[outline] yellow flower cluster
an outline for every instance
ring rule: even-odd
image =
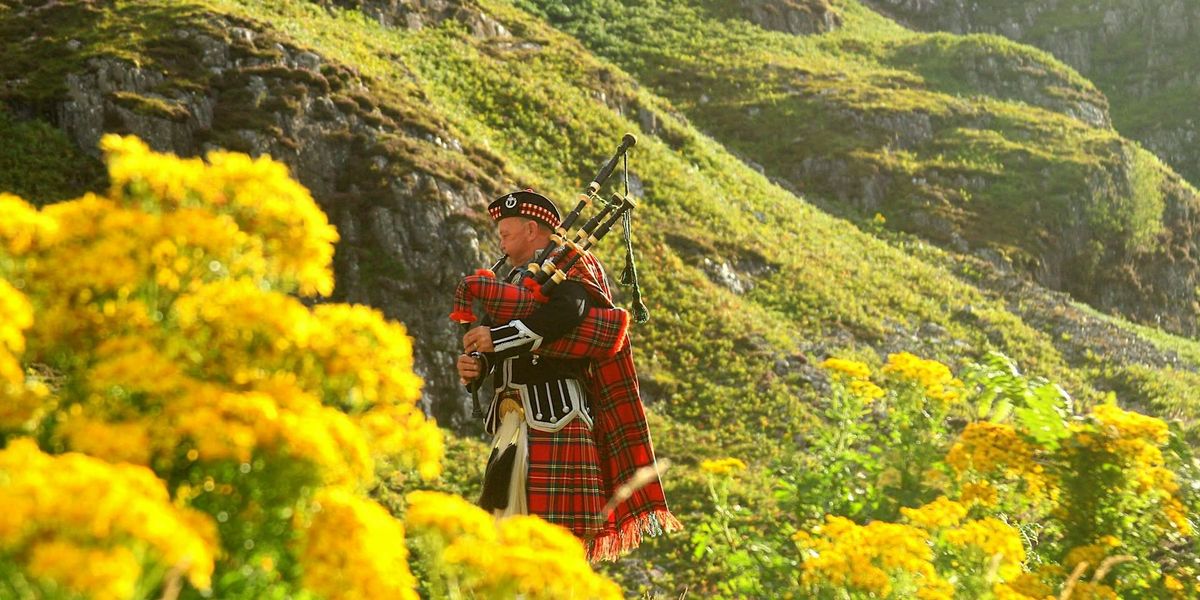
[[[381,313],[375,309],[359,305],[325,304],[314,308],[313,316],[333,335],[314,340],[313,351],[319,358],[324,371],[320,376],[326,380],[348,379],[353,385],[347,385],[342,392],[352,403],[358,398],[369,403],[399,403],[410,404],[418,399],[422,382],[413,372],[413,360],[411,343],[403,324],[386,321]]]
[[[59,428],[58,433],[64,437],[68,447],[79,452],[114,463],[127,463],[148,466],[151,455],[151,435],[148,421],[141,419],[118,422],[105,421],[81,415],[71,415]]]
[[[979,482],[971,482],[963,484],[959,496],[960,502],[977,503],[986,507],[995,506],[998,501],[998,494],[996,489],[990,482],[984,481]]]
[[[173,506],[163,483],[144,467],[114,465],[75,452],[52,457],[43,453],[28,439],[13,440],[0,454],[0,546],[0,553],[28,557],[26,566],[31,574],[52,579],[82,594],[100,598],[123,598],[142,574],[139,562],[130,559],[130,552],[146,556],[152,564],[182,568],[193,585],[199,588],[209,587],[215,549],[215,527],[207,517]]]
[[[33,323],[33,310],[28,300],[4,279],[0,279],[0,315],[4,315],[0,322],[0,399],[6,389],[21,386],[25,380],[19,359],[25,348],[24,330],[28,329]]]
[[[1122,409],[1114,404],[1100,404],[1093,408],[1091,416],[1099,431],[1093,431],[1083,424],[1071,428],[1077,442],[1082,448],[1109,453],[1127,470],[1137,486],[1137,493],[1157,500],[1163,516],[1182,535],[1191,535],[1192,529],[1186,509],[1179,497],[1179,485],[1173,472],[1166,467],[1161,448],[1169,439],[1169,429],[1162,420]]]
[[[700,465],[700,469],[707,473],[720,476],[727,475],[746,469],[746,464],[738,458],[724,458],[713,460],[703,460]]]
[[[1087,563],[1087,570],[1093,570],[1101,564],[1115,549],[1120,547],[1121,541],[1112,535],[1105,535],[1095,542],[1090,544],[1086,544],[1072,548],[1063,559],[1063,564],[1066,569],[1073,569],[1081,563]]]
[[[495,519],[476,505],[458,496],[430,491],[413,491],[406,496],[408,505],[405,515],[405,522],[410,529],[436,533],[441,538],[450,540],[462,537],[476,538],[484,542],[494,542],[497,537],[495,529]]]
[[[244,154],[219,151],[207,153],[207,162],[152,152],[145,143],[133,137],[106,135],[100,142],[105,155],[111,183],[110,196],[119,203],[149,212],[168,212],[198,206],[232,217],[242,231],[262,240],[264,253],[272,271],[286,282],[296,282],[302,295],[329,295],[333,286],[331,264],[337,233],[304,187],[290,178],[286,166],[265,156],[255,159]]]
[[[46,541],[35,541],[29,554],[27,571],[36,578],[56,582],[75,592],[96,600],[124,600],[133,597],[142,568],[132,551],[120,546],[100,549],[82,546],[65,540],[54,539]]]
[[[315,398],[299,389],[282,384],[272,389],[265,382],[263,391],[231,392],[214,385],[198,384],[179,400],[168,405],[164,417],[169,425],[165,430],[190,441],[197,451],[199,460],[232,459],[247,463],[255,450],[267,451],[309,462],[320,468],[323,477],[327,482],[349,484],[368,481],[373,477],[373,464],[364,434],[345,413],[323,405]]]
[[[48,410],[52,410],[53,404],[49,390],[45,384],[32,380],[23,387],[7,386],[0,384],[0,431],[10,430],[19,432],[27,430],[31,423],[40,419]]]
[[[403,524],[391,517],[383,507],[341,488],[324,488],[315,497],[315,513],[307,529],[300,559],[303,570],[303,582],[307,588],[330,600],[372,600],[382,598],[417,599],[416,582],[408,566]]]
[[[192,584],[207,587],[217,551],[212,521],[171,504],[162,483],[140,464],[200,475],[215,461],[249,462],[263,454],[314,465],[323,481],[348,491],[324,490],[317,497],[323,509],[296,527],[308,527],[306,582],[325,597],[415,597],[400,525],[381,508],[348,492],[372,481],[376,456],[399,457],[428,477],[438,476],[443,452],[441,432],[417,407],[422,382],[413,373],[412,346],[404,328],[368,307],[326,304],[310,308],[292,295],[330,294],[333,284],[331,264],[337,233],[306,190],[273,160],[215,151],[201,161],[156,153],[134,137],[106,136],[102,142],[112,185],[106,196],[90,194],[38,210],[12,195],[0,194],[0,369],[0,429],[45,433],[51,442],[85,454],[39,455],[31,443],[13,443],[0,457],[0,554],[17,553],[23,571],[92,597],[127,597],[171,566],[185,567]],[[48,364],[67,385],[56,386],[56,397],[21,368],[21,360]],[[189,485],[180,485],[175,502],[181,507],[197,497]],[[246,498],[238,517],[250,519],[263,508]],[[245,470],[239,484],[254,486],[262,474]],[[243,548],[221,548],[236,563]]]
[[[890,354],[887,363],[882,367],[882,372],[886,374],[892,374],[920,384],[928,397],[939,401],[946,405],[960,398],[963,383],[955,377],[947,366],[937,361],[922,359],[910,353],[903,352],[896,354]]]
[[[53,219],[48,218],[22,199],[10,193],[0,192],[0,215],[4,215],[0,222],[0,251],[16,256],[23,254],[38,246],[43,238],[56,230],[57,226]]]
[[[443,438],[435,422],[429,420],[411,404],[378,405],[357,418],[356,422],[364,433],[372,453],[376,456],[393,457],[406,467],[416,468],[423,479],[432,480],[440,476],[442,471],[442,460],[445,452]]]
[[[1045,472],[1044,467],[1035,461],[1034,447],[1020,438],[1013,427],[1006,424],[986,422],[972,422],[965,427],[959,438],[951,447],[946,456],[946,461],[956,472],[961,480],[966,480],[972,473],[983,475],[998,475],[1006,479],[1016,479],[1025,483],[1025,496],[1036,501],[1057,498],[1057,489]]]
[[[943,538],[951,544],[958,546],[969,546],[980,550],[986,558],[999,556],[998,571],[999,575],[1006,579],[1014,578],[1020,574],[1025,557],[1025,549],[1018,530],[994,517],[987,517],[982,519],[969,521],[955,528],[949,529],[942,533]]]
[[[1063,571],[1058,565],[1043,565],[1034,571],[1020,573],[1009,581],[995,584],[993,590],[996,594],[998,599],[1022,600],[1029,599],[1041,600],[1052,599],[1056,600],[1059,596],[1055,591],[1055,587],[1048,582],[1052,579],[1062,579]]]
[[[1010,425],[983,421],[969,423],[948,452],[946,460],[957,472],[971,470],[986,472],[1007,468],[1023,469],[1032,462],[1034,453],[1032,446],[1019,438],[1014,428]]]
[[[917,508],[902,507],[900,510],[903,516],[912,524],[927,530],[934,530],[957,524],[967,515],[967,507],[960,503],[942,496],[932,502]]]
[[[870,368],[864,363],[847,359],[829,358],[819,364],[818,366],[853,379],[865,379],[870,377]]]
[[[952,598],[953,587],[937,574],[932,563],[932,545],[927,532],[917,527],[876,521],[862,527],[843,517],[827,515],[825,524],[810,532],[801,531],[793,536],[799,547],[802,561],[801,582],[810,587],[827,585],[836,588],[846,588],[885,597],[893,593],[894,578],[902,573],[916,580],[916,598]]]
[[[833,372],[835,376],[847,380],[847,386],[853,394],[866,400],[871,400],[883,397],[886,392],[870,380],[870,368],[864,363],[847,359],[829,358],[818,365]]]
[[[469,595],[480,597],[519,597],[532,599],[573,598],[605,599],[622,597],[620,587],[591,570],[583,544],[567,530],[532,516],[518,516],[497,520],[478,507],[456,496],[433,492],[410,492],[405,520],[410,531],[423,534],[442,550],[435,559],[439,564],[437,570],[443,576],[456,578],[458,587]]]
[[[1159,445],[1165,444],[1169,438],[1169,431],[1166,423],[1159,419],[1124,410],[1113,404],[1101,404],[1094,407],[1092,411],[1092,417],[1112,438],[1140,440]]]

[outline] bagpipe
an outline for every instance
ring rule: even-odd
[[[633,285],[638,322],[645,322],[647,315],[641,302],[629,236],[630,215],[636,204],[627,194],[613,193],[608,200],[601,199],[598,192],[623,157],[626,161],[626,178],[628,174],[626,151],[636,143],[634,135],[626,134],[617,151],[580,195],[576,206],[562,221],[551,236],[551,243],[539,253],[523,272],[519,280],[512,283],[499,280],[495,273],[508,258],[502,255],[490,269],[481,269],[463,279],[456,288],[451,318],[467,330],[478,320],[472,307],[477,303],[492,323],[503,323],[527,317],[548,300],[554,289],[569,277],[571,272],[590,274],[593,285],[604,286],[599,264],[590,251],[619,221],[624,220],[628,262],[621,283]],[[607,287],[599,287],[588,296],[603,300],[603,305],[592,302],[582,322],[567,335],[539,347],[536,354],[557,358],[608,358],[617,353],[625,343],[630,317],[629,311],[609,305]],[[589,219],[571,236],[570,231],[586,208],[593,203],[603,203],[601,210]],[[473,395],[481,379],[467,385]]]

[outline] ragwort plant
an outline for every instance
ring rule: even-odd
[[[796,519],[789,540],[780,534],[764,540],[780,553],[798,556],[798,568],[788,573],[770,572],[772,565],[786,565],[786,561],[759,560],[758,583],[790,581],[778,594],[817,598],[1186,598],[1198,592],[1193,525],[1195,466],[1190,450],[1163,421],[1121,409],[1112,401],[1081,410],[1059,386],[1040,378],[1024,376],[1007,357],[991,353],[954,376],[944,364],[898,353],[876,372],[861,362],[833,358],[821,364],[833,375],[826,410],[827,426],[810,437],[806,462],[778,467],[780,494]]]

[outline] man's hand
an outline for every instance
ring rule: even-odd
[[[493,352],[494,348],[491,336],[491,332],[489,328],[485,326],[478,326],[468,331],[463,338],[464,353],[479,352]]]
[[[460,381],[464,386],[478,378],[481,374],[481,365],[478,359],[466,354],[459,355],[457,363],[457,369],[460,376]]]

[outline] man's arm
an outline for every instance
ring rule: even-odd
[[[555,289],[548,302],[540,306],[528,317],[493,327],[480,326],[473,329],[464,336],[464,348],[466,352],[478,351],[483,352],[487,363],[493,365],[508,357],[521,353],[535,350],[544,343],[556,340],[578,325],[583,319],[587,311],[587,293],[581,283],[566,281]]]

